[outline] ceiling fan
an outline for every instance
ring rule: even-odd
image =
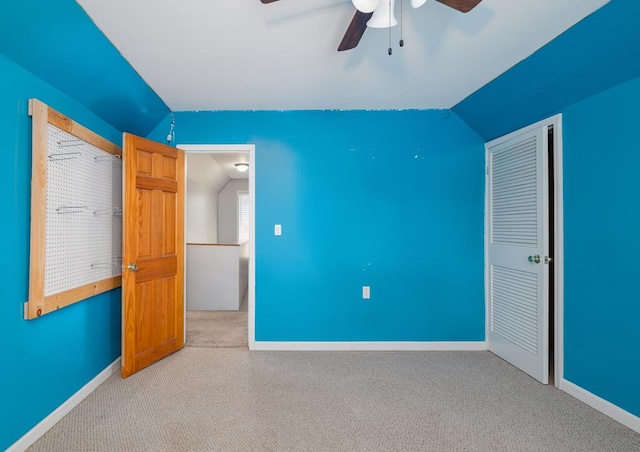
[[[378,28],[388,28],[396,25],[397,21],[393,15],[395,0],[351,0],[357,10],[338,48],[338,52],[352,49],[357,46],[367,27]],[[469,12],[483,0],[435,0],[445,5],[464,13]],[[418,8],[424,4],[427,0],[411,0],[411,4],[413,8]],[[272,3],[279,0],[259,0],[264,4]]]

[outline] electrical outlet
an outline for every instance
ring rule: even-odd
[[[370,299],[370,286],[363,286],[362,289],[362,298],[365,299]]]

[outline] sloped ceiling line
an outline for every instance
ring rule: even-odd
[[[34,0],[27,2],[9,2],[0,16],[0,52],[68,95],[119,130],[145,136],[172,111],[221,110],[350,110],[455,108],[475,128],[471,113],[461,101],[604,4],[609,0],[486,0],[466,15],[431,0],[418,10],[407,9],[402,27],[406,46],[389,58],[386,52],[389,30],[368,30],[358,48],[345,53],[334,50],[355,10],[348,0],[315,0],[310,3],[282,0],[266,6],[257,0],[237,2],[212,2],[208,0],[186,0],[179,2],[157,2],[153,0],[56,0]],[[490,107],[491,101],[480,95],[480,103]],[[632,4],[627,0],[614,0],[615,4]],[[594,36],[602,36],[603,32],[589,29]]]

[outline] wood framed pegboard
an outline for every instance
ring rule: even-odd
[[[36,99],[30,99],[29,114],[32,118],[32,164],[29,299],[25,304],[25,319],[32,319],[117,287],[121,285],[122,199],[122,149]]]

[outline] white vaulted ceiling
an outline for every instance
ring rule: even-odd
[[[391,28],[393,55],[388,55],[389,30],[368,28],[356,49],[337,53],[337,47],[355,12],[350,0],[283,0],[266,5],[256,0],[77,0],[98,26],[142,77],[173,111],[198,110],[389,109],[449,108],[469,95],[605,4],[608,0],[486,0],[466,15],[432,0],[416,11],[404,0],[402,8],[404,48],[399,48],[400,26]],[[400,19],[400,0],[396,0],[396,16]]]

